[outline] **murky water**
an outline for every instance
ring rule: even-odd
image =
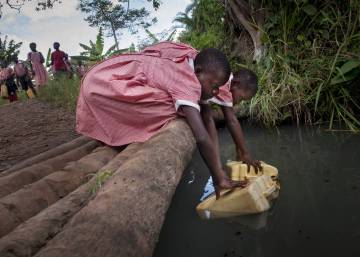
[[[209,177],[208,171],[197,152],[188,167],[172,201],[154,253],[154,257],[258,257],[360,257],[360,135],[342,132],[325,132],[319,129],[299,128],[291,126],[279,128],[279,132],[245,126],[246,141],[249,149],[253,156],[279,168],[281,187],[280,195],[271,210],[262,214],[212,220],[203,220],[196,214],[195,207],[203,196],[205,191],[209,191],[209,186],[206,187]],[[223,162],[234,158],[235,152],[231,137],[226,129],[220,129],[221,153]]]

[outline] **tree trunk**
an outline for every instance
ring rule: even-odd
[[[63,227],[70,219],[74,215],[86,205],[94,194],[92,193],[92,189],[97,187],[97,176],[101,176],[101,172],[115,172],[121,165],[135,154],[141,147],[142,143],[135,143],[130,145],[124,150],[116,156],[106,165],[89,181],[81,186],[70,194],[50,206],[24,223],[20,225],[7,235],[0,239],[0,256],[17,257],[24,257],[33,256],[44,245],[46,245],[47,241],[52,238],[61,231]]]
[[[119,46],[118,41],[116,34],[116,31],[111,21],[111,27],[112,31],[116,46],[116,49],[119,50]]]
[[[112,159],[117,153],[115,149],[108,147],[101,147],[95,149],[92,153],[75,162],[71,162],[63,169],[49,175],[36,182],[29,185],[7,196],[0,199],[0,237],[4,236],[21,223],[30,218],[60,199],[64,197],[84,182],[89,180],[91,174],[97,171]]]
[[[258,64],[266,52],[262,44],[261,39],[261,26],[263,25],[265,17],[265,11],[262,7],[260,1],[251,1],[251,6],[248,1],[242,0],[224,0],[222,1],[225,6],[225,10],[228,17],[228,22],[230,22],[230,27],[233,30],[242,28],[246,30],[250,36],[253,44],[254,49],[253,56],[253,60],[257,62]],[[235,37],[239,36],[238,33],[234,33]]]
[[[186,122],[182,119],[173,121],[155,136],[143,144],[142,148],[120,167],[93,200],[73,217],[71,221],[65,226],[64,230],[51,240],[34,256],[39,257],[122,257],[140,256],[145,257],[151,257],[167,210],[183,171],[190,160],[195,147],[195,141],[192,133]]]
[[[10,168],[4,171],[0,174],[0,176],[4,176],[9,174],[15,171],[29,166],[49,159],[55,157],[72,150],[91,141],[95,141],[92,139],[87,137],[81,136],[67,143],[65,143],[52,149],[25,160],[19,163],[14,165]]]
[[[25,185],[33,183],[38,180],[52,173],[61,169],[67,165],[67,163],[77,160],[88,154],[100,144],[99,142],[95,141],[91,141],[86,144],[72,150],[68,152],[41,162],[23,168],[3,177],[0,177],[0,198],[5,196],[11,193],[16,191]]]

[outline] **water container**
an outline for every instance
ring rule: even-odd
[[[0,90],[0,94],[2,98],[8,98],[9,94],[8,96],[8,90],[6,85],[4,84],[2,84]]]
[[[217,201],[215,194],[212,195],[199,204],[196,209],[200,216],[206,218],[228,217],[247,214],[251,214],[263,212],[269,209],[271,205],[269,200],[276,198],[278,194],[279,188],[276,182],[272,180],[270,176],[262,175],[261,176],[255,177],[251,180],[249,185],[244,188],[238,188],[231,190],[223,190],[219,199]]]
[[[29,87],[26,91],[26,93],[29,99],[30,98],[31,100],[31,98],[35,98],[35,95],[32,89],[30,88]]]
[[[248,173],[248,167],[245,163],[236,161],[231,161],[226,164],[226,165],[229,175],[233,181],[234,180],[239,181],[243,181],[247,179],[251,179],[264,175],[270,176],[273,179],[277,179],[278,175],[278,171],[275,167],[265,163],[266,162],[261,162],[262,170],[263,171],[258,171],[258,173],[256,173],[254,168],[252,165]]]

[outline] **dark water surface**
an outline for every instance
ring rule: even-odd
[[[199,154],[195,154],[182,179],[172,201],[153,257],[241,257],[354,257],[360,257],[360,135],[343,132],[327,132],[314,128],[281,127],[277,132],[254,127],[244,126],[248,148],[254,157],[276,166],[279,170],[281,186],[280,195],[271,210],[262,214],[212,220],[201,220],[195,211],[209,178],[209,173]],[[229,159],[234,159],[235,152],[231,137],[226,129],[219,129],[223,164]]]

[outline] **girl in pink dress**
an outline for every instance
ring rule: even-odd
[[[31,62],[31,67],[33,75],[34,73],[35,79],[35,83],[37,87],[46,85],[48,81],[48,74],[43,64],[45,61],[43,56],[41,52],[36,51],[36,44],[34,43],[30,43],[30,49],[32,50],[28,55],[28,61]]]
[[[201,153],[211,172],[217,194],[221,188],[231,188],[244,185],[243,183],[230,180],[221,166],[220,156],[201,119],[199,101],[209,99],[218,94],[220,86],[228,81],[230,73],[230,67],[225,55],[216,49],[205,49],[199,53],[190,46],[171,42],[163,42],[146,49],[142,52],[115,56],[92,67],[83,78],[77,105],[76,124],[77,131],[85,135],[101,141],[109,145],[116,146],[124,145],[135,142],[143,142],[151,137],[172,120],[178,117],[184,117],[192,130]]]

